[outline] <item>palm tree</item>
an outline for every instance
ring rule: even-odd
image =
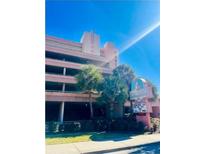
[[[98,86],[101,82],[103,78],[102,75],[96,66],[92,65],[86,65],[82,67],[82,69],[79,74],[78,73],[76,77],[77,81],[77,84],[81,90],[85,91],[84,92],[89,94],[89,98],[90,112],[90,116],[91,120],[93,118],[93,114],[92,99],[92,95],[93,93],[97,93],[97,88]]]
[[[117,77],[123,81],[127,87],[127,92],[128,94],[131,90],[131,86],[132,80],[133,82],[136,78],[136,76],[134,72],[130,66],[126,64],[122,64],[120,65],[113,70],[113,75]],[[132,101],[130,101],[131,105],[130,106],[131,113],[133,113],[133,105]],[[130,99],[128,96],[128,100]]]
[[[113,75],[119,78],[126,84],[129,91],[130,91],[131,84],[134,79],[136,79],[136,76],[134,72],[130,66],[126,64],[122,64],[120,65],[113,70]]]
[[[99,98],[98,97],[98,102],[105,104],[107,108],[107,117],[112,119],[113,118],[121,118],[123,115],[123,108],[124,104],[128,97],[128,92],[127,87],[123,81],[117,77],[112,75],[110,76],[105,78],[100,88],[101,88],[101,94]],[[115,104],[116,105],[118,106],[118,110],[116,111],[114,108]]]

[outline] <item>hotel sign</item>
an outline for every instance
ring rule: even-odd
[[[144,84],[142,80],[143,79],[137,79],[133,81],[131,85],[130,98],[130,100],[137,100],[142,98],[146,96],[147,94],[147,92]]]
[[[138,90],[134,90],[130,92],[130,100],[137,100],[146,96],[146,94],[147,94],[145,89],[140,89]]]
[[[147,112],[147,108],[145,104],[146,103],[136,103],[134,104],[133,105],[133,112],[136,113],[143,113]]]

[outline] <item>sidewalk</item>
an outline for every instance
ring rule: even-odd
[[[126,140],[121,140],[117,141],[115,140],[105,141],[101,141],[95,142],[97,141],[82,142],[66,144],[50,145],[46,145],[46,154],[76,154],[95,153],[104,153],[105,151],[107,152],[110,150],[116,150],[129,149],[139,145],[157,142],[159,142],[160,138],[160,135],[158,134],[152,134],[150,135],[139,135]]]

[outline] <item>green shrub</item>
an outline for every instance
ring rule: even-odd
[[[105,120],[94,120],[94,130],[97,131],[104,131],[108,129],[108,122]]]
[[[89,131],[94,131],[94,124],[92,120],[84,120],[86,121],[81,121],[81,123],[82,127],[80,128],[82,128],[81,131],[86,131],[84,132]]]
[[[48,122],[50,123],[46,123],[46,132],[51,133],[58,133],[59,131],[59,123],[57,122]]]
[[[145,131],[145,124],[144,123],[140,121],[139,123],[138,121],[137,128],[137,132],[142,133]]]
[[[145,126],[142,122],[136,122],[135,120],[131,119],[115,119],[111,120],[101,119],[97,119],[93,120],[89,120],[75,121],[71,121],[65,122],[61,124],[57,122],[52,122],[46,123],[46,133],[50,133],[67,132],[65,133],[74,132],[83,132],[102,131],[126,131],[137,132],[141,133],[144,132]]]
[[[111,127],[111,131],[127,131],[128,126],[128,122],[122,119],[115,119],[117,120],[112,120]]]
[[[74,121],[76,122],[65,122],[63,125],[64,132],[77,132],[81,130],[81,126],[80,122]]]
[[[135,121],[130,121],[132,120],[128,121],[128,131],[137,131],[138,125],[139,124]]]
[[[153,130],[154,131],[160,130],[160,119],[158,118],[151,118],[151,127]]]

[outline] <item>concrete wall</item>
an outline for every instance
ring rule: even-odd
[[[46,74],[45,77],[46,81],[56,82],[65,83],[73,83],[73,84],[77,83],[77,81],[75,77],[70,76],[58,75],[50,74]]]
[[[150,113],[145,113],[146,115],[145,116],[141,115],[137,115],[136,118],[138,122],[139,122],[139,121],[144,123],[149,129],[151,125],[150,118]]]
[[[155,118],[159,118],[160,116],[160,107],[158,106],[153,106],[152,109],[153,113],[152,111],[152,117]]]
[[[118,62],[117,59],[118,59],[117,54],[118,51],[117,50],[112,43],[108,42],[106,44],[105,42],[104,48],[101,49],[101,56],[105,57],[107,62],[108,64],[109,62],[109,66],[112,70],[113,69],[117,66]]]
[[[45,95],[46,101],[51,101],[66,102],[89,102],[89,98],[88,94],[74,93],[67,93],[51,92],[46,92],[46,97]],[[97,95],[92,95],[92,102],[95,102],[97,97]]]
[[[82,47],[82,52],[88,53],[96,55],[99,55],[100,57],[100,39],[98,35],[92,32],[84,32],[84,33],[81,39]]]

